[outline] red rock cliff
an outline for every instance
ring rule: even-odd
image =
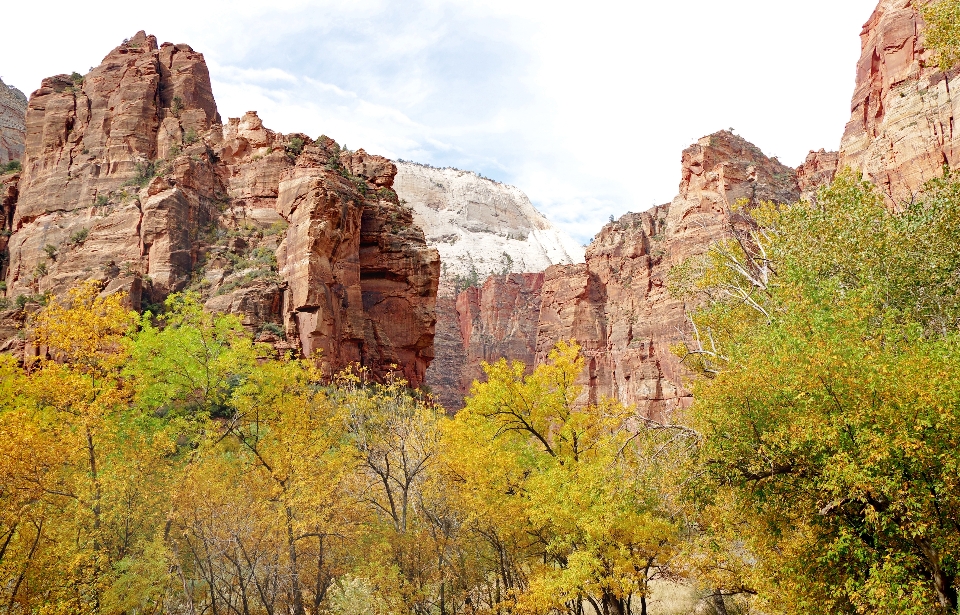
[[[764,155],[757,147],[726,131],[705,137],[682,153],[682,179],[678,195],[672,202],[643,213],[627,215],[604,227],[587,249],[586,265],[549,268],[545,277],[538,335],[538,361],[542,361],[557,340],[574,338],[582,345],[588,365],[581,379],[591,400],[610,395],[651,416],[663,415],[690,397],[685,385],[687,373],[670,350],[686,328],[684,304],[667,291],[667,278],[670,268],[705,250],[710,243],[723,236],[731,222],[731,206],[743,198],[752,203],[763,201],[794,202],[800,197],[794,170]]]
[[[917,0],[882,0],[861,32],[862,54],[857,66],[856,85],[851,107],[852,114],[842,139],[839,164],[863,171],[866,176],[880,186],[893,202],[909,200],[928,179],[941,175],[944,163],[954,167],[960,164],[960,134],[956,123],[960,113],[960,66],[944,73],[932,62],[931,55],[923,46],[922,21],[916,9]]]
[[[463,394],[469,391],[473,381],[483,379],[482,362],[492,363],[502,358],[521,361],[532,371],[536,360],[538,324],[544,273],[515,273],[490,276],[481,287],[471,287],[460,293],[456,301],[456,309],[459,326],[459,338],[462,342],[463,367],[455,388],[461,393],[442,400],[448,409],[457,409],[463,407]]]
[[[126,290],[133,304],[160,302],[171,291],[192,290],[200,293],[209,309],[234,313],[263,340],[300,348],[306,356],[318,351],[328,373],[358,361],[379,377],[399,369],[414,387],[421,385],[432,356],[439,259],[391,188],[396,169],[389,160],[360,151],[342,151],[332,139],[279,134],[265,128],[254,111],[221,125],[203,56],[185,45],[157,44],[156,39],[141,32],[117,48],[81,80],[63,75],[46,79],[30,99],[26,115],[26,146],[22,176],[3,177],[3,211],[9,230],[9,266],[4,272],[8,298],[46,293],[59,294],[82,280],[100,279],[106,292]]]
[[[0,81],[0,165],[4,165],[13,160],[21,160],[24,148],[24,116],[27,100],[21,91]]]

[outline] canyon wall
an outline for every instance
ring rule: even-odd
[[[3,210],[10,235],[5,250],[9,264],[4,271],[9,323],[45,295],[59,295],[84,280],[98,280],[105,293],[124,291],[133,307],[155,308],[171,291],[195,291],[210,310],[236,314],[260,340],[310,356],[317,352],[327,374],[359,362],[379,378],[399,369],[414,387],[423,383],[432,355],[440,260],[391,187],[397,168],[385,158],[343,150],[326,136],[314,141],[303,134],[283,135],[266,129],[254,111],[221,124],[203,56],[186,45],[159,44],[142,31],[112,51],[87,75],[48,77],[31,96],[25,118],[26,139],[22,173],[3,176]],[[3,347],[14,351],[18,342],[7,339]]]
[[[492,363],[502,358],[523,362],[530,372],[536,363],[537,355],[537,337],[544,279],[544,273],[514,273],[490,276],[480,287],[471,287],[459,294],[456,301],[460,337],[463,345],[463,366],[460,372],[459,390],[468,393],[474,380],[483,380],[482,362]]]
[[[0,79],[0,167],[12,161],[21,159],[24,149],[24,135],[25,131],[24,116],[27,104],[27,99],[25,95],[13,86],[8,86]]]
[[[427,382],[437,399],[449,410],[460,409],[473,380],[481,375],[480,363],[505,357],[523,361],[532,368],[535,358],[537,313],[533,309],[542,275],[515,275],[525,272],[541,272],[551,265],[583,262],[584,249],[565,233],[552,225],[518,188],[483,178],[474,173],[450,168],[441,169],[410,162],[398,162],[394,187],[402,202],[411,207],[415,221],[424,231],[428,243],[439,251],[442,269],[436,315],[435,358],[427,374]],[[458,299],[457,294],[466,288],[468,296]]]
[[[669,348],[681,339],[686,328],[684,301],[671,295],[667,287],[670,268],[703,251],[714,241],[722,237],[738,217],[732,206],[742,199],[751,205],[764,201],[787,203],[798,200],[800,192],[794,170],[764,155],[756,146],[725,130],[704,138],[683,152],[679,194],[672,202],[641,213],[630,213],[605,226],[588,247],[585,265],[551,267],[545,272],[537,338],[537,361],[542,362],[557,340],[576,339],[583,349],[588,366],[581,378],[587,400],[595,401],[604,395],[634,405],[646,416],[661,417],[687,402],[690,393],[685,385],[689,375]]]
[[[882,189],[893,203],[909,202],[927,180],[942,175],[943,165],[957,166],[960,162],[960,133],[957,129],[957,119],[960,113],[960,66],[944,72],[937,67],[930,52],[923,47],[922,22],[914,0],[882,0],[861,32],[862,54],[857,66],[855,89],[851,106],[851,117],[843,135],[839,158],[840,167],[849,166],[862,172]]]
[[[922,21],[912,0],[882,0],[861,32],[862,56],[857,67],[850,122],[846,126],[839,152],[811,151],[804,163],[794,171],[762,155],[755,147],[728,133],[711,135],[683,153],[681,192],[674,201],[641,214],[629,214],[604,228],[587,249],[585,264],[547,268],[540,293],[536,361],[542,362],[557,339],[575,338],[583,345],[588,365],[580,381],[586,388],[585,399],[595,400],[604,394],[635,405],[648,416],[662,415],[686,403],[688,375],[668,348],[683,336],[685,307],[664,289],[669,268],[700,252],[737,222],[729,207],[737,200],[791,202],[800,198],[815,202],[818,188],[831,182],[838,169],[850,166],[881,187],[893,206],[913,198],[927,180],[941,175],[944,164],[955,168],[960,162],[956,125],[960,66],[944,72],[933,64],[930,52],[923,48]],[[476,328],[487,328],[483,305],[501,305],[494,295],[499,287],[487,285],[483,290],[480,313],[467,320]],[[533,315],[514,315],[513,321],[529,322]],[[469,292],[460,302],[476,303]],[[477,372],[468,361],[463,373]],[[467,350],[470,362],[477,359]]]
[[[682,153],[680,192],[673,201],[642,213],[630,213],[603,228],[586,252],[539,214],[521,191],[464,171],[442,169],[343,150],[332,139],[280,134],[266,129],[255,112],[221,123],[203,56],[186,45],[160,44],[142,32],[114,50],[89,74],[46,78],[26,106],[15,90],[0,84],[0,161],[22,158],[23,169],[0,176],[0,276],[5,282],[8,309],[0,319],[0,348],[15,351],[25,345],[16,334],[32,304],[87,279],[99,280],[105,292],[126,291],[132,304],[154,307],[171,291],[195,290],[210,310],[233,313],[263,341],[310,355],[318,351],[328,372],[360,361],[382,378],[397,364],[414,386],[426,382],[449,410],[459,409],[472,381],[482,376],[479,363],[506,357],[532,365],[543,360],[556,340],[574,338],[582,344],[589,365],[582,377],[586,400],[611,395],[653,417],[688,403],[688,374],[668,349],[685,334],[685,306],[665,289],[669,270],[722,236],[737,220],[734,202],[815,200],[818,187],[830,182],[839,167],[851,166],[879,185],[893,205],[909,199],[945,165],[958,165],[956,92],[960,68],[940,72],[923,46],[922,22],[911,0],[882,0],[863,28],[851,115],[838,152],[812,151],[798,170],[790,169],[728,131],[708,136]]]
[[[459,375],[463,394],[473,380],[482,376],[479,363],[503,357],[524,361],[529,366],[545,361],[550,350],[559,340],[574,339],[582,346],[587,366],[579,381],[585,388],[583,401],[596,401],[605,395],[635,406],[649,417],[663,417],[689,401],[688,373],[670,349],[687,331],[684,301],[671,295],[667,287],[670,268],[704,251],[739,221],[734,206],[740,200],[750,205],[765,201],[791,203],[800,198],[801,188],[796,171],[764,155],[756,146],[725,130],[704,138],[682,152],[679,194],[672,202],[641,213],[630,213],[604,227],[586,250],[585,262],[551,266],[542,274],[492,276],[480,287],[460,292],[457,301],[463,361]],[[809,191],[832,177],[836,155],[812,153],[804,185]]]

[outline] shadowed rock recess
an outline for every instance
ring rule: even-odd
[[[109,53],[88,75],[50,77],[31,95],[25,118],[26,140],[22,173],[3,176],[1,189],[5,237],[3,269],[8,307],[0,331],[5,351],[38,352],[11,332],[38,294],[59,294],[87,279],[101,280],[105,293],[125,291],[134,307],[158,303],[172,291],[198,291],[210,310],[236,314],[261,340],[310,355],[318,350],[328,374],[357,361],[378,377],[399,369],[414,387],[421,385],[432,356],[440,260],[391,188],[397,167],[382,157],[342,150],[332,139],[280,134],[266,129],[254,111],[221,124],[203,55],[185,45],[159,44],[142,31]]]

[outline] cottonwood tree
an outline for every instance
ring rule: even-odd
[[[755,224],[764,231],[763,255],[775,273],[754,298],[763,310],[733,293],[723,293],[722,285],[754,286],[748,277],[728,265],[730,252],[739,263],[758,258],[758,246],[740,245],[740,254],[727,243],[708,257],[697,287],[704,304],[692,315],[701,337],[680,352],[702,369],[701,355],[709,355],[711,371],[695,388],[694,426],[705,438],[700,461],[712,478],[702,490],[704,508],[719,518],[705,530],[727,548],[696,551],[702,575],[724,591],[757,593],[764,610],[771,612],[844,613],[956,613],[959,547],[957,469],[960,462],[960,333],[960,184],[949,175],[929,183],[921,197],[893,212],[874,187],[847,170],[818,195],[815,205],[765,206],[756,211]],[[729,541],[735,530],[742,542]]]
[[[577,345],[562,343],[550,353],[549,360],[525,377],[523,364],[502,362],[484,366],[488,381],[476,384],[465,408],[447,428],[445,465],[461,501],[465,527],[485,539],[495,565],[489,569],[501,591],[500,600],[487,607],[518,613],[583,612],[586,602],[603,615],[622,615],[635,609],[645,613],[653,579],[672,576],[671,564],[679,542],[682,505],[662,488],[661,469],[675,465],[684,437],[647,427],[630,410],[608,399],[598,404],[579,405],[580,387],[574,384],[584,365]]]

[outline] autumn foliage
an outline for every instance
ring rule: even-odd
[[[579,405],[575,380],[583,365],[575,345],[562,345],[528,378],[521,364],[488,365],[488,381],[477,385],[468,409],[451,421],[440,409],[409,391],[403,382],[369,383],[362,370],[344,372],[333,382],[324,381],[312,361],[275,356],[272,348],[255,343],[234,318],[205,313],[193,295],[171,297],[162,316],[132,314],[119,295],[103,296],[92,282],[42,309],[32,321],[31,336],[50,358],[21,366],[9,355],[0,360],[0,597],[8,613],[420,613],[577,611],[590,602],[606,612],[625,613],[632,600],[645,601],[651,580],[670,576],[669,563],[678,547],[682,506],[659,472],[673,462],[673,448],[660,446],[671,434],[647,429],[619,404]]]

